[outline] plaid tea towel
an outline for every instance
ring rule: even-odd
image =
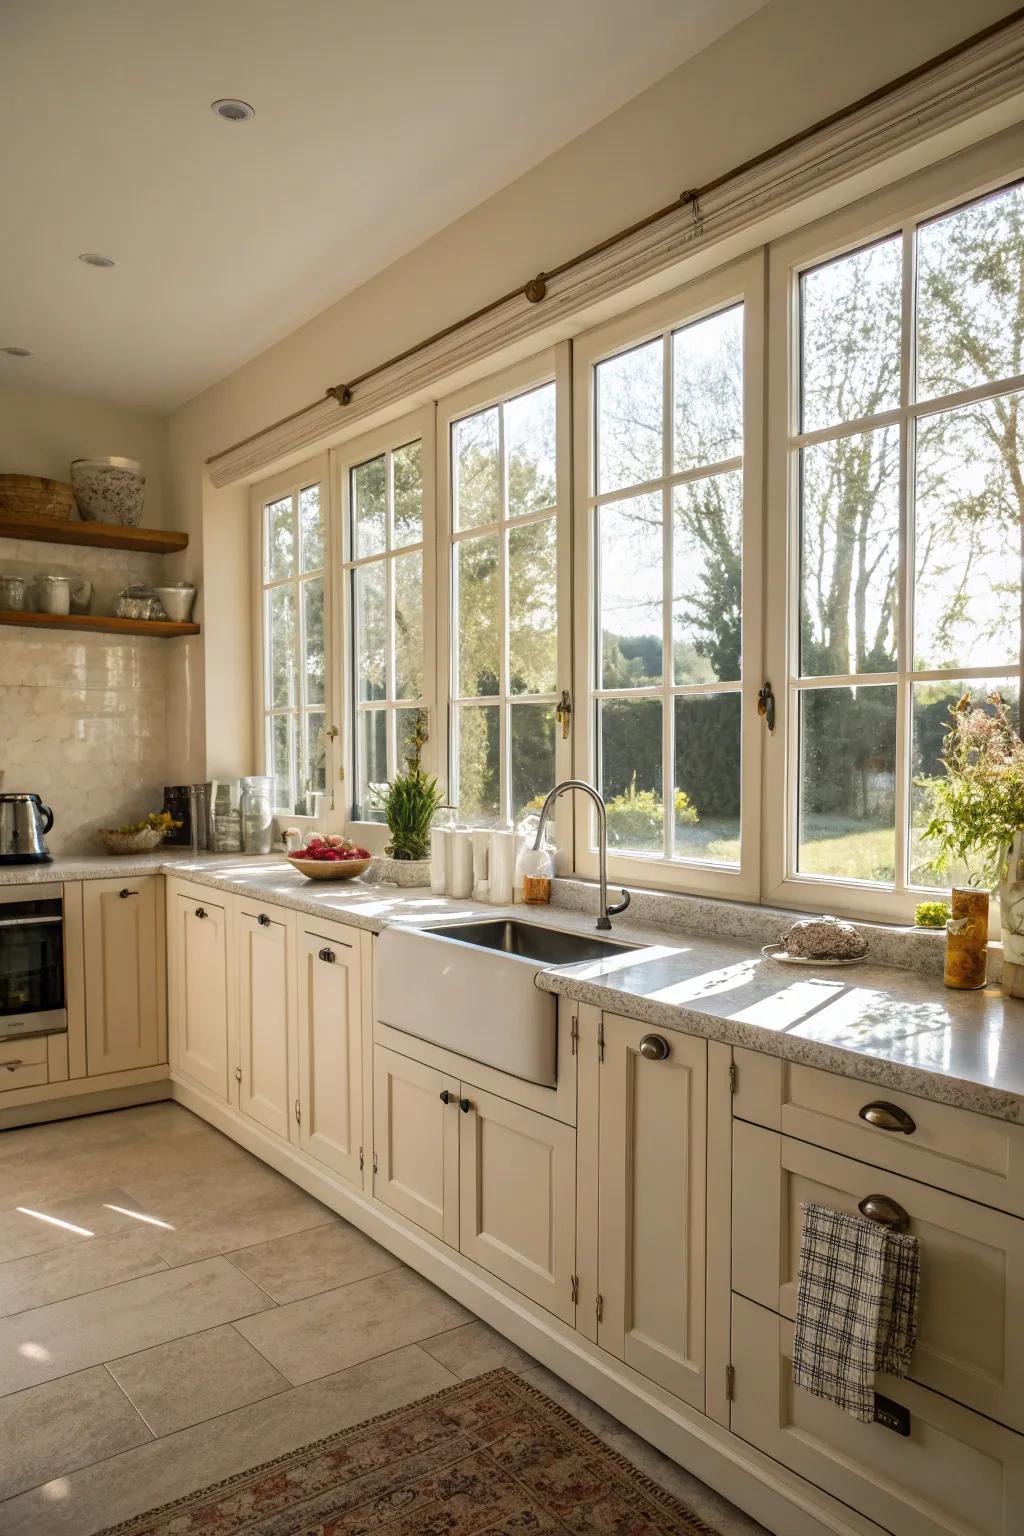
[[[877,1369],[905,1377],[916,1338],[919,1267],[918,1239],[860,1216],[832,1210],[816,1203],[804,1203],[799,1265],[797,1317],[793,1365],[794,1384],[843,1408],[865,1423],[874,1418],[874,1380]]]

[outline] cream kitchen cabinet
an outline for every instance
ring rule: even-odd
[[[374,1102],[374,1196],[459,1251],[462,1255],[571,1325],[575,1321],[575,1279],[576,1135],[575,1128],[379,1045],[375,1047]]]
[[[576,1129],[511,1101],[463,1084],[456,1118],[459,1123],[459,1246],[462,1254],[569,1324],[575,1323],[576,1191]]]
[[[232,910],[229,900],[217,899],[217,892],[169,883],[167,907],[168,945],[168,1010],[172,1068],[226,1104],[232,1096],[233,1080],[230,1075],[229,1035],[231,1022],[233,983]]]
[[[690,1405],[703,1410],[705,1403],[705,1314],[707,1086],[707,1045],[703,1039],[651,1028],[624,1017],[604,1013],[597,1044],[597,1158],[580,1148],[581,1212],[592,1197],[597,1210],[596,1255],[580,1253],[581,1268],[596,1265],[596,1338],[600,1347]],[[580,1050],[590,1052],[593,1043],[584,1037]]]
[[[1017,1430],[1024,1430],[1024,1223],[1019,1218],[739,1120],[734,1126],[733,1290],[789,1318],[795,1318],[802,1203],[811,1201],[854,1213],[872,1197],[881,1216],[897,1216],[920,1241],[921,1285],[917,1338],[910,1370],[911,1379]]]
[[[296,914],[277,906],[265,907],[237,898],[235,908],[238,1014],[238,1108],[242,1114],[280,1137],[288,1139],[297,1123],[296,1069],[293,1057],[296,1008],[295,984]]]
[[[162,915],[162,879],[158,874],[83,882],[83,899],[86,1044],[87,1075],[91,1077],[151,1066],[165,1060],[164,985],[165,948]]]
[[[735,1434],[898,1536],[1019,1536],[1024,1500],[1024,1437],[918,1384],[881,1376],[877,1388],[909,1413],[907,1436],[877,1423],[862,1423],[839,1408],[792,1385],[793,1323],[737,1295],[733,1301],[733,1347],[737,1370],[731,1425]]]
[[[306,927],[307,919],[301,919],[297,945],[298,983],[297,1014],[298,1051],[298,1142],[303,1151],[359,1187],[363,1186],[363,1155],[362,934],[357,930],[326,922]]]
[[[458,1175],[459,1171],[459,1082],[446,1073],[378,1045],[374,1047],[374,1115],[373,1196],[436,1237],[457,1248],[459,1225]]]

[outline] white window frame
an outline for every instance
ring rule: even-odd
[[[762,682],[762,558],[764,256],[763,249],[693,280],[683,287],[588,332],[574,341],[574,419],[575,499],[574,551],[576,692],[576,774],[597,784],[596,698],[602,693],[595,675],[597,618],[595,509],[635,490],[597,495],[595,480],[595,366],[605,359],[742,302],[744,306],[744,446],[741,683],[675,686],[670,667],[671,645],[665,647],[664,682],[656,688],[635,690],[638,698],[658,696],[663,702],[663,761],[670,764],[673,721],[667,702],[675,695],[739,692],[741,699],[741,854],[739,868],[696,859],[667,859],[661,854],[608,852],[609,876],[622,884],[648,885],[736,899],[759,899],[759,844],[761,813],[761,739],[764,732],[757,715],[757,695]],[[582,797],[576,809],[576,871],[592,878],[597,876],[596,819]],[[666,446],[672,443],[671,350],[668,346],[663,425]],[[665,490],[698,477],[690,471],[663,475],[654,485]],[[671,625],[673,604],[665,600],[664,623]],[[668,807],[670,791],[667,777],[662,790]],[[671,572],[665,568],[667,597]]]
[[[509,806],[509,710],[523,704],[547,702],[556,707],[563,691],[572,694],[571,423],[571,346],[566,341],[440,400],[437,418],[438,550],[437,561],[437,677],[444,680],[447,702],[447,757],[443,776],[453,805],[457,795],[456,706],[499,705],[502,813],[497,824],[502,825]],[[555,385],[556,417],[556,472],[557,606],[558,622],[556,691],[553,695],[508,694],[508,625],[502,624],[501,687],[496,695],[463,704],[458,695],[455,668],[456,651],[451,642],[453,571],[456,544],[464,539],[499,532],[505,538],[508,529],[537,521],[540,513],[462,531],[453,529],[452,486],[453,423],[552,381]],[[559,870],[569,874],[573,867],[571,810],[563,796],[556,809],[553,828]],[[555,782],[572,777],[573,737],[556,724]]]
[[[1024,135],[1019,132],[977,145],[797,231],[769,247],[768,503],[767,590],[771,594],[766,635],[768,674],[775,680],[777,727],[766,751],[763,901],[811,910],[836,911],[893,922],[912,921],[914,904],[944,893],[906,884],[911,759],[910,678],[1007,677],[1015,668],[966,667],[957,672],[913,673],[906,663],[912,654],[912,556],[908,523],[912,502],[911,425],[918,417],[1022,386],[1024,378],[982,386],[918,407],[911,402],[914,329],[914,232],[917,226],[1024,177]],[[797,868],[799,769],[799,693],[810,687],[842,686],[851,680],[841,677],[800,681],[798,639],[800,580],[799,490],[795,477],[801,443],[830,433],[799,433],[799,277],[802,272],[901,231],[903,243],[901,406],[861,422],[845,424],[843,431],[897,424],[901,434],[901,548],[898,599],[898,668],[893,672],[860,677],[858,683],[896,684],[897,695],[896,887],[832,876],[801,874]]]
[[[422,757],[425,771],[443,776],[445,728],[444,711],[438,709],[435,665],[436,651],[436,541],[435,408],[432,404],[343,443],[331,451],[330,479],[338,509],[337,560],[332,569],[332,604],[335,614],[335,634],[342,639],[337,655],[335,695],[336,717],[345,722],[339,754],[343,783],[342,803],[346,825],[357,831],[359,840],[379,852],[387,841],[385,824],[376,820],[356,820],[351,816],[358,779],[357,713],[383,708],[388,712],[388,777],[403,768],[396,758],[394,721],[396,708],[409,706],[392,698],[375,701],[359,701],[354,683],[355,652],[351,573],[358,567],[382,562],[387,570],[386,593],[389,633],[389,673],[394,646],[391,568],[396,556],[421,550],[423,565],[423,687],[420,705],[428,711],[429,739]],[[362,464],[418,440],[422,443],[422,482],[423,544],[413,544],[375,556],[355,557],[352,541],[351,471]]]
[[[298,675],[305,678],[301,586],[312,575],[322,575],[324,587],[325,686],[323,707],[325,735],[325,793],[321,821],[333,810],[334,752],[337,736],[336,713],[333,707],[333,660],[334,646],[332,617],[333,523],[328,455],[324,453],[250,486],[250,513],[257,531],[253,540],[254,580],[258,613],[253,628],[253,677],[254,681],[253,756],[259,774],[273,775],[268,750],[268,719],[277,714],[306,714],[304,682],[300,703],[290,708],[272,708],[266,700],[267,659],[269,638],[266,622],[266,594],[276,587],[295,586],[299,643]],[[322,569],[301,576],[296,568],[294,575],[275,581],[265,580],[266,534],[265,507],[318,484],[325,531],[325,559]],[[312,826],[317,819],[276,805],[273,812],[278,818]],[[297,543],[296,560],[300,557]]]

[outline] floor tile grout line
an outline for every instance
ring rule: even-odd
[[[111,1362],[104,1362],[102,1368],[129,1405],[132,1410],[138,1417],[151,1436],[151,1442],[155,1442],[159,1437],[141,1409],[131,1398],[111,1369]]]
[[[347,1226],[352,1226],[343,1219],[330,1213],[328,1219],[308,1227],[299,1229],[294,1233],[282,1234],[278,1237],[258,1240],[254,1243],[239,1245],[229,1250],[224,1250],[224,1256],[230,1259],[233,1254],[247,1252],[254,1248],[261,1247],[274,1242],[281,1241],[304,1232],[318,1231],[325,1227],[333,1226],[341,1222]]]
[[[276,1393],[268,1394],[266,1398],[258,1398],[249,1403],[242,1404],[235,1408],[198,1420],[193,1424],[186,1425],[163,1436],[155,1436],[151,1441],[143,1442],[140,1446],[130,1447],[126,1450],[107,1457],[100,1457],[96,1461],[85,1464],[81,1467],[74,1469],[74,1474],[59,1474],[59,1476],[68,1475],[75,1475],[102,1465],[106,1462],[117,1460],[122,1456],[131,1454],[138,1451],[147,1449],[152,1446],[165,1444],[178,1435],[185,1434],[202,1424],[209,1424],[221,1419],[225,1419],[236,1413],[242,1412],[260,1402],[268,1401],[272,1398],[282,1398],[290,1392],[300,1392],[313,1382],[296,1384],[289,1382],[284,1378],[287,1383],[287,1389]],[[12,1498],[20,1498],[27,1494],[37,1491],[57,1479],[49,1478],[42,1482],[25,1489],[19,1494]],[[426,1356],[433,1364],[446,1371],[452,1378],[450,1385],[460,1384],[460,1378],[430,1356]],[[421,1348],[417,1343],[409,1345],[402,1345],[384,1353],[388,1354],[397,1354],[409,1348]],[[352,1366],[344,1367],[340,1371],[328,1373],[328,1375],[341,1375],[347,1370],[355,1369],[362,1365],[370,1363],[369,1361],[361,1361]],[[348,1428],[358,1428],[363,1421],[358,1421],[352,1426],[342,1426],[339,1430],[328,1432],[328,1437],[334,1433],[342,1433]],[[201,1492],[206,1485],[202,1484],[191,1492]],[[0,1514],[3,1508],[7,1500],[0,1500]],[[325,1377],[313,1378],[313,1381],[324,1381]],[[386,1357],[382,1356],[373,1357],[375,1362]],[[418,1399],[411,1399],[409,1406],[413,1406]],[[294,1448],[298,1450],[305,1449],[305,1445]],[[311,1444],[317,1443],[315,1439],[306,1443]],[[142,1511],[139,1515],[144,1515],[147,1511]],[[243,1468],[241,1472],[252,1469]],[[118,1358],[130,1358],[126,1356]],[[370,1419],[376,1415],[370,1415]],[[422,1351],[425,1355],[427,1351]]]
[[[7,1312],[0,1312],[0,1328],[8,1319],[24,1316],[27,1312],[41,1310],[50,1306],[58,1306],[66,1302],[80,1300],[87,1296],[157,1274],[168,1272],[175,1267],[165,1262],[161,1256],[157,1255],[159,1266],[134,1275],[125,1276],[118,1280],[113,1280],[58,1298],[53,1301],[41,1303]]]
[[[285,1301],[279,1301],[273,1297],[275,1306],[280,1307],[293,1306],[305,1301],[310,1301],[338,1290],[344,1290],[349,1286],[361,1283],[366,1280],[375,1279],[399,1269],[408,1268],[401,1260],[396,1260],[394,1264],[336,1285],[329,1284],[321,1289],[303,1294]],[[239,1273],[263,1290],[263,1286],[244,1270],[236,1264]],[[224,1254],[225,1258],[232,1262],[230,1255]]]

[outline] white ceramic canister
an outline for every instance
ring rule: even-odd
[[[449,834],[447,869],[447,895],[454,898],[463,899],[471,897],[473,888],[473,849],[472,832],[467,829],[455,829]]]
[[[448,846],[451,833],[449,829],[435,826],[430,829],[430,888],[432,893],[442,895],[447,894],[447,874]]]
[[[172,585],[156,587],[154,589],[162,604],[169,620],[176,622],[190,622],[197,591],[192,583],[180,582]]]
[[[473,895],[475,900],[482,901],[489,899],[489,869],[491,834],[488,829],[476,829],[471,833],[473,852]]]
[[[513,901],[516,846],[516,834],[509,830],[495,830],[490,833],[490,888],[489,899],[493,904],[511,905]]]

